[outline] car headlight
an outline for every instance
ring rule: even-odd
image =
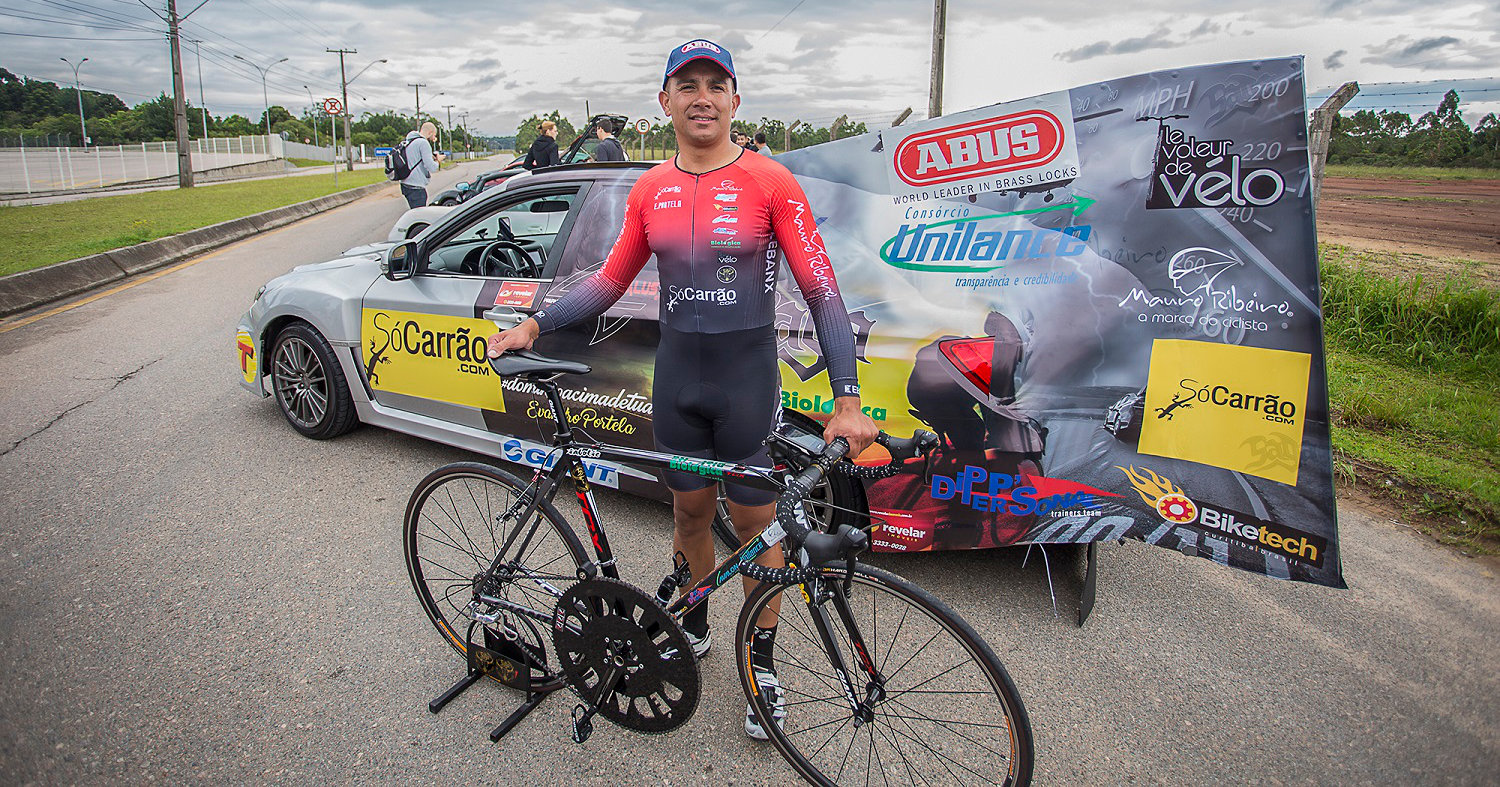
[[[252,305],[253,304],[259,301],[266,291],[266,286],[262,285],[257,291],[255,296],[252,301]]]

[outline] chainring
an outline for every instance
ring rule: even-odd
[[[679,623],[644,592],[626,582],[602,577],[579,581],[561,596],[554,611],[552,636],[561,671],[568,685],[588,704],[597,706],[598,715],[629,729],[658,735],[683,725],[695,712],[700,694],[700,673],[690,645]],[[619,676],[611,691],[604,683],[613,676]]]

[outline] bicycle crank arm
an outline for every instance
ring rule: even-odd
[[[572,737],[575,743],[582,744],[591,736],[593,729],[592,719],[605,700],[613,695],[615,688],[626,672],[623,666],[613,666],[600,683],[600,690],[591,707],[580,703],[572,711]]]

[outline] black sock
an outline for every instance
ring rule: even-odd
[[[773,655],[776,627],[764,628],[757,626],[752,638],[750,661],[752,666],[774,671],[774,662]]]
[[[704,601],[684,614],[683,621],[683,629],[699,639],[708,632],[708,622],[707,618],[708,608],[708,603]]]

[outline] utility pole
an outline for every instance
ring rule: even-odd
[[[903,122],[909,118],[913,111],[912,107],[908,107],[895,118],[891,124],[892,127],[900,126]]]
[[[838,139],[838,129],[848,120],[848,115],[846,114],[836,119],[830,128],[830,141]]]
[[[202,7],[202,3],[187,15],[179,19],[176,10],[176,0],[167,0],[171,64],[173,73],[175,132],[177,151],[179,184],[179,188],[190,188],[194,186],[194,178],[191,164],[180,50],[180,23],[197,10]]]
[[[345,64],[345,55],[358,53],[356,49],[325,49],[329,53],[335,53],[339,54],[340,64],[342,109],[345,141],[346,167],[348,171],[353,171],[352,158],[352,145],[350,139],[350,126],[347,83]],[[334,141],[335,149],[337,145],[336,137]]]
[[[408,86],[415,88],[416,106],[416,123],[417,129],[420,129],[421,122],[420,99],[420,88],[427,85],[423,84],[418,84],[408,83]]]
[[[468,112],[463,112],[460,115],[465,133],[465,149],[472,157],[472,145],[469,130]]]
[[[942,103],[946,16],[946,0],[935,0],[934,12],[929,109],[929,118],[937,117],[942,114]]]
[[[77,95],[80,118],[80,124],[83,144],[86,150],[88,146],[88,139],[84,117],[84,109],[81,97],[81,84],[79,78],[79,70],[84,62],[87,62],[90,58],[84,57],[76,66],[65,57],[59,57],[63,62],[67,63],[73,68],[75,75],[75,91]]]
[[[451,150],[453,142],[452,135],[452,116],[451,109],[456,105],[449,104],[443,106],[447,112],[447,128],[449,144],[448,146]]]

